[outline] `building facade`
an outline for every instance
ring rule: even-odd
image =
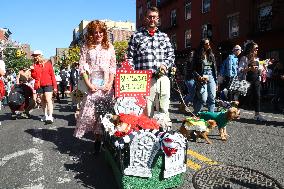
[[[128,21],[124,22],[120,21],[104,20],[99,20],[106,23],[108,30],[108,35],[110,42],[121,41],[123,41],[128,40],[135,30],[135,24],[133,23]],[[84,37],[87,32],[86,26],[87,26],[90,21],[82,20],[79,25],[79,26],[74,29],[73,32],[73,39],[71,43],[71,46],[76,45],[76,44],[80,46],[82,45],[84,41]]]
[[[6,28],[0,28],[0,41],[4,40],[4,41],[8,40],[11,34],[12,34],[10,30]]]
[[[194,49],[198,48],[201,39],[205,37],[210,39],[214,51],[220,63],[222,59],[230,53],[233,46],[237,44],[243,45],[246,40],[253,40],[259,44],[261,58],[266,58],[270,57],[284,61],[284,47],[280,39],[281,39],[284,32],[284,22],[280,22],[284,19],[284,0],[256,0],[252,1],[242,0],[220,0],[216,1],[210,0],[199,0],[195,1],[191,0],[136,0],[136,24],[138,29],[143,26],[144,13],[146,12],[147,7],[156,6],[160,9],[160,29],[168,34],[176,51],[176,55],[177,59],[186,57],[190,49]]]

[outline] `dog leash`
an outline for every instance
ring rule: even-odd
[[[197,117],[190,109],[186,104],[181,93],[181,91],[175,77],[174,76],[173,80],[175,83],[177,87],[177,89],[174,88],[174,90],[176,90],[178,92],[182,102],[185,107],[185,111],[188,113],[190,113],[194,118],[198,118]]]

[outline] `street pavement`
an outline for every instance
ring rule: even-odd
[[[115,189],[117,186],[111,169],[105,161],[102,155],[95,157],[93,153],[93,135],[87,135],[82,141],[73,137],[73,133],[75,126],[75,121],[73,112],[71,108],[69,100],[63,100],[61,104],[56,103],[54,114],[55,120],[54,124],[46,125],[40,121],[41,110],[37,109],[32,112],[33,116],[31,119],[10,120],[10,112],[7,107],[3,108],[0,114],[0,119],[2,123],[0,126],[0,142],[1,146],[0,155],[0,188],[35,188],[62,189],[66,188],[71,189],[91,188],[102,189]],[[263,114],[268,121],[264,124],[255,122],[252,118],[254,113],[249,110],[241,110],[241,119],[228,124],[227,129],[230,136],[227,142],[221,141],[217,130],[213,130],[208,136],[214,144],[206,144],[203,140],[196,142],[188,142],[187,170],[183,186],[179,187],[180,189],[193,188],[194,182],[196,189],[201,182],[205,188],[205,182],[210,189],[208,178],[211,176],[216,176],[216,166],[222,167],[222,172],[223,176],[227,176],[234,171],[240,172],[253,169],[259,172],[250,171],[246,176],[248,184],[235,183],[231,188],[267,188],[259,185],[249,185],[250,182],[255,182],[256,174],[258,178],[263,176],[262,180],[270,178],[283,186],[284,180],[284,121],[283,114],[271,113],[269,105],[265,105]],[[187,115],[181,114],[178,108],[179,102],[172,102],[170,112],[171,117],[173,124],[173,129],[178,129],[182,121]]]

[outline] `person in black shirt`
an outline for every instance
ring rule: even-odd
[[[19,84],[15,84],[12,88],[9,94],[8,101],[9,108],[11,109],[12,114],[12,118],[17,118],[17,116],[16,112],[19,111],[23,111],[23,113],[21,115],[22,118],[30,118],[30,110],[32,110],[34,108],[35,104],[35,102],[33,98],[33,89],[24,83],[27,83],[27,79],[24,75],[20,75],[19,78]]]
[[[60,75],[61,79],[60,83],[60,87],[62,99],[64,99],[66,95],[65,92],[67,89],[69,74],[67,70],[62,66],[60,70]]]
[[[70,79],[71,91],[75,90],[77,86],[78,82],[79,74],[79,65],[78,63],[74,63],[71,69],[70,75]]]

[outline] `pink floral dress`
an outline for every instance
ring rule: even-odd
[[[100,103],[102,99],[111,99],[113,92],[106,92],[102,90],[103,86],[108,82],[110,74],[116,74],[116,58],[114,48],[110,43],[109,49],[104,49],[99,45],[94,49],[89,49],[85,46],[82,47],[80,56],[79,65],[79,69],[81,73],[86,72],[86,70],[89,74],[91,83],[95,85],[99,89],[95,92],[89,92],[84,98],[81,105],[80,110],[79,116],[77,120],[76,128],[74,134],[75,137],[80,138],[87,132],[90,131],[94,132],[96,134],[102,134],[102,130],[99,118],[100,114],[95,110],[98,109],[98,103]]]

